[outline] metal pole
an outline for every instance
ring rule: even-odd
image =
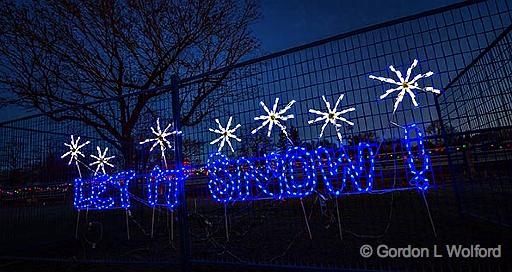
[[[189,232],[188,219],[188,214],[185,191],[185,186],[184,181],[178,183],[178,195],[180,204],[179,207],[180,238],[181,244],[182,271],[191,271],[190,260],[191,253]],[[172,106],[172,111],[174,123],[176,131],[181,131],[181,109],[179,97],[179,77],[176,75],[172,75],[171,78]],[[176,134],[175,141],[175,157],[176,169],[179,170],[183,168],[183,151],[182,134]]]
[[[437,96],[435,96],[435,105],[438,117],[440,123],[443,142],[447,156],[448,162],[448,167],[450,174],[451,179],[452,177],[452,182],[456,197],[459,214],[463,214],[464,210],[461,185],[458,180],[458,176],[456,176],[454,167],[452,161],[453,159],[451,153],[451,135],[448,135],[445,126],[443,118],[442,120],[442,115],[439,101]]]

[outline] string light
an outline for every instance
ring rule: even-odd
[[[410,184],[416,187],[421,190],[426,190],[429,186],[429,179],[425,175],[428,170],[429,172],[430,161],[430,157],[426,151],[424,145],[423,139],[421,131],[415,123],[404,128],[405,134],[404,140],[408,156],[407,162],[410,172],[415,176],[410,180]],[[422,168],[418,171],[414,163],[414,156],[411,142],[416,140],[417,144],[418,156],[421,161],[422,159]],[[411,130],[414,130],[416,133],[416,139],[412,139],[408,136]]]
[[[148,204],[153,207],[158,205],[161,206],[165,206],[171,209],[177,206],[179,202],[178,193],[179,187],[179,183],[183,182],[186,178],[184,169],[178,170],[165,170],[163,171],[156,165],[149,175],[150,179],[147,185],[148,199]],[[159,204],[158,200],[158,190],[161,184],[164,184],[164,192],[165,204]]]
[[[94,208],[92,209],[111,209],[114,204],[114,199],[110,196],[101,196],[106,194],[107,188],[107,184],[110,180],[110,176],[106,175],[98,175],[92,180],[91,189],[91,196],[88,203],[92,206],[88,209]]]
[[[214,200],[224,203],[229,202],[235,198],[235,194],[236,190],[235,180],[233,176],[227,168],[229,167],[229,162],[228,158],[224,155],[218,152],[209,155],[207,163],[207,167],[210,178],[208,185],[209,190]]]
[[[74,181],[74,206],[77,210],[83,207],[87,207],[89,202],[89,198],[85,196],[83,191],[84,181],[80,178],[76,178]]]
[[[82,137],[78,137],[75,142],[74,137],[74,135],[71,135],[71,141],[68,145],[68,143],[64,143],[65,146],[69,147],[69,151],[62,155],[61,158],[64,158],[68,156],[70,157],[68,164],[70,166],[73,161],[77,162],[79,161],[78,156],[85,157],[85,155],[79,150],[90,143],[90,141],[86,141],[85,143],[81,144],[79,142],[81,138]]]
[[[375,164],[374,148],[371,144],[360,142],[357,148],[357,157],[354,161],[342,147],[336,152],[331,152],[322,146],[311,152],[302,147],[289,148],[284,154],[272,153],[265,155],[262,169],[258,168],[259,160],[255,159],[240,158],[236,160],[230,160],[224,155],[220,153],[214,153],[209,156],[206,168],[209,175],[208,187],[214,200],[224,203],[235,201],[240,201],[257,198],[262,192],[263,197],[279,199],[297,197],[301,198],[310,195],[317,187],[317,173],[320,173],[328,193],[336,197],[352,192],[344,192],[349,181],[359,193],[368,193],[373,191]],[[135,178],[135,171],[124,171],[112,176],[101,174],[95,176],[89,181],[79,178],[75,179],[74,190],[74,206],[78,209],[103,209],[126,208],[130,207],[128,187],[130,181]],[[157,165],[150,174],[147,186],[149,206],[163,205],[174,209],[178,204],[178,190],[180,182],[184,182],[187,177],[185,169],[177,170],[161,170]],[[407,162],[408,168],[414,176],[409,184],[423,190],[428,189],[429,181],[425,174],[430,168],[430,158],[425,149],[421,132],[416,125],[411,125],[405,128],[405,136],[404,140],[408,156]],[[416,157],[423,160],[422,167],[419,171],[414,164],[414,157],[411,141],[418,141],[418,153]],[[164,204],[158,200],[158,190],[163,183],[165,187]],[[341,177],[341,186],[336,187],[331,180]],[[418,137],[411,139],[409,135],[413,129]],[[400,188],[391,188],[380,191],[392,191]],[[252,183],[256,186],[255,190],[251,190]],[[365,168],[369,162],[369,170]],[[365,177],[366,185],[362,182]],[[325,169],[326,162],[328,171]]]
[[[242,125],[238,124],[233,128],[231,130],[230,128],[232,121],[232,116],[230,116],[227,124],[225,128],[221,126],[219,119],[215,119],[215,121],[218,125],[219,129],[215,129],[209,128],[209,131],[222,135],[220,137],[209,143],[212,145],[218,143],[220,143],[219,144],[218,152],[220,152],[224,146],[226,142],[227,142],[233,153],[235,151],[234,150],[230,141],[230,137],[241,143],[241,139],[240,139],[233,133]]]
[[[285,179],[284,183],[285,185],[285,192],[287,197],[304,197],[310,195],[314,190],[316,186],[316,176],[315,165],[312,154],[302,147],[294,147],[287,150],[287,151],[282,162],[289,174],[289,179]],[[303,169],[303,178],[299,180],[299,170]],[[296,166],[301,166],[297,170]]]
[[[373,187],[375,163],[373,150],[370,144],[361,142],[358,146],[358,152],[357,165],[352,161],[343,148],[340,148],[338,158],[333,159],[330,152],[325,147],[320,147],[315,150],[315,153],[322,178],[329,193],[339,197],[345,188],[347,183],[347,176],[349,176],[351,182],[359,192],[371,192]],[[337,177],[342,174],[342,179],[341,188],[336,189],[330,181],[329,176],[333,177]],[[365,172],[364,166],[369,158],[370,166],[368,174],[366,176],[366,186],[364,189],[361,181]],[[324,157],[327,162],[329,173],[327,174],[323,165]],[[364,156],[364,150],[368,150],[369,154],[368,156]]]
[[[374,147],[368,143],[360,142],[357,148],[357,157],[354,161],[345,151],[343,145],[337,152],[332,152],[321,146],[311,152],[302,147],[290,147],[283,155],[273,152],[264,156],[264,167],[258,159],[239,158],[235,160],[230,160],[224,155],[219,152],[209,155],[206,167],[210,178],[208,186],[214,200],[224,203],[235,201],[240,201],[257,198],[261,194],[266,198],[273,198],[277,199],[297,197],[301,198],[310,195],[317,187],[317,172],[320,174],[328,193],[336,197],[352,192],[345,192],[348,183],[353,184],[357,192],[362,193],[372,192],[374,183],[375,161]],[[92,180],[76,179],[74,185],[74,206],[78,209],[105,209],[126,208],[130,207],[128,187],[130,181],[135,178],[135,171],[124,171],[111,176],[101,174],[94,176]],[[178,204],[178,190],[180,182],[184,182],[187,177],[185,169],[175,170],[161,170],[157,165],[150,174],[147,186],[149,206],[163,205],[174,209]],[[404,140],[408,158],[406,160],[408,168],[414,176],[410,181],[410,185],[423,190],[429,189],[429,179],[425,176],[430,167],[430,158],[425,148],[421,130],[414,124],[405,128],[405,136]],[[164,184],[165,191],[164,196],[165,202],[159,201],[158,189]],[[414,163],[416,159],[422,160],[422,168],[418,170]],[[418,141],[416,157],[413,151],[412,141]],[[341,177],[341,185],[337,186],[330,181]],[[410,131],[415,131],[417,138],[410,138]],[[391,188],[379,191],[390,191],[398,188]],[[366,184],[362,185],[365,178]],[[254,185],[256,189],[250,189]]]
[[[166,159],[165,156],[165,151],[167,148],[171,149],[173,148],[169,140],[167,140],[167,137],[173,135],[177,135],[182,134],[182,131],[173,130],[169,132],[169,128],[173,127],[173,123],[168,124],[166,128],[162,131],[160,125],[159,118],[157,118],[157,125],[155,130],[153,127],[150,127],[151,132],[155,135],[155,138],[153,138],[147,139],[139,143],[141,144],[150,143],[150,142],[154,142],[150,149],[150,152],[153,151],[156,146],[160,146],[161,156],[163,160],[165,165],[167,165]]]
[[[335,158],[328,150],[322,147],[318,148],[312,153],[301,147],[294,147],[289,149],[283,154],[271,153],[265,156],[265,170],[258,169],[251,160],[244,158],[230,161],[226,156],[220,153],[213,153],[208,157],[207,168],[210,179],[208,186],[214,200],[224,203],[239,200],[245,200],[255,196],[256,192],[250,190],[251,181],[264,196],[278,199],[300,197],[304,197],[312,194],[317,186],[317,166],[319,169],[329,194],[340,197],[347,182],[347,175],[358,192],[368,193],[372,191],[374,180],[375,156],[372,145],[365,143],[359,143],[357,162],[352,161],[342,148]],[[342,174],[342,188],[335,189],[329,178],[338,176]],[[326,158],[329,171],[327,175],[323,166],[323,157]],[[366,187],[362,183],[362,179],[366,177]],[[369,161],[369,170],[364,169]],[[277,188],[272,188],[273,183]],[[363,154],[367,151],[368,155]],[[340,166],[343,170],[339,171]]]
[[[334,126],[339,140],[341,141],[342,137],[338,129],[343,126],[336,121],[341,121],[346,123],[351,126],[355,124],[340,115],[353,111],[356,111],[354,107],[339,111],[337,109],[340,103],[344,96],[342,93],[338,98],[333,109],[331,109],[331,105],[326,99],[324,95],[321,96],[326,106],[327,110],[326,112],[322,112],[318,110],[313,109],[309,109],[309,112],[316,114],[320,116],[313,120],[309,120],[307,124],[313,124],[317,122],[324,121],[319,137],[320,138],[322,137],[326,127],[330,122]]]
[[[279,98],[275,98],[275,102],[274,102],[272,110],[270,111],[263,101],[260,101],[260,104],[263,108],[267,115],[262,115],[253,119],[256,120],[260,120],[264,122],[261,125],[255,129],[250,132],[254,134],[261,129],[267,125],[268,125],[268,130],[267,137],[270,137],[272,130],[274,124],[279,127],[284,135],[289,139],[288,134],[285,126],[280,121],[285,121],[294,118],[294,114],[284,115],[291,107],[296,101],[292,99],[283,109],[279,111],[277,110]]]
[[[281,159],[281,155],[275,152],[272,152],[264,157],[265,161],[265,168],[264,183],[258,183],[258,187],[263,190],[263,193],[269,196],[279,199],[283,197],[285,192],[284,190],[285,186],[284,182],[286,179],[285,173],[286,173],[285,165]],[[269,187],[273,184],[275,184],[278,190],[278,194],[270,190],[273,188]]]
[[[350,164],[352,169],[355,173],[357,178],[353,180],[358,191],[368,192],[372,191],[374,175],[375,163],[375,158],[373,150],[370,144],[366,143],[360,142],[358,146],[358,160],[359,164],[358,167],[358,171],[356,171],[354,164]],[[368,159],[369,159],[370,163],[369,173],[367,175],[367,185],[364,189],[361,182],[363,174],[365,173],[364,168]],[[368,156],[364,156],[364,150],[367,150],[369,154]]]
[[[389,89],[383,94],[379,98],[383,99],[389,95],[396,91],[400,91],[395,101],[393,113],[394,114],[398,106],[402,101],[406,93],[410,96],[413,104],[416,108],[418,105],[413,90],[420,90],[426,92],[431,92],[440,95],[441,91],[432,87],[419,87],[417,81],[422,78],[427,78],[435,74],[431,71],[424,74],[419,74],[410,80],[412,71],[417,65],[419,60],[415,59],[412,64],[408,69],[407,73],[405,78],[403,78],[402,73],[394,68],[393,65],[388,66],[390,70],[395,73],[399,80],[400,81],[395,81],[394,79],[370,75],[369,78],[396,85],[399,87]]]
[[[250,197],[250,182],[251,180],[255,181],[259,180],[256,177],[255,173],[257,173],[252,163],[247,159],[242,157],[236,161],[237,170],[239,181],[237,184],[237,190],[239,193],[239,198],[242,202]]]
[[[97,160],[92,163],[88,165],[91,166],[97,165],[94,175],[98,175],[97,174],[100,168],[101,169],[103,174],[106,174],[105,169],[105,165],[106,165],[113,168],[115,166],[108,161],[116,157],[114,156],[106,157],[106,154],[108,150],[108,147],[105,147],[103,154],[99,146],[97,146],[97,150],[98,154],[97,156],[93,155],[89,155],[93,158]]]
[[[99,210],[121,208],[130,208],[130,201],[128,189],[130,181],[135,178],[135,171],[124,171],[111,176],[102,174],[94,176],[92,180],[86,180],[79,178],[75,179],[74,192],[74,206],[78,209],[86,209]]]
[[[253,199],[260,197],[280,199],[285,198],[303,198],[313,193],[317,186],[319,172],[328,194],[338,197],[343,194],[372,192],[374,183],[375,161],[374,145],[362,142],[357,145],[357,159],[352,159],[342,146],[334,153],[321,146],[310,152],[305,147],[291,147],[282,154],[272,152],[261,158],[240,158],[233,160],[218,152],[209,155],[206,167],[209,177],[208,188],[214,200],[223,203]],[[74,206],[78,209],[109,209],[130,207],[128,187],[130,181],[135,178],[135,171],[120,172],[113,176],[106,175],[104,165],[111,166],[108,161],[111,157],[106,156],[108,148],[103,151],[97,146],[98,156],[90,155],[98,160],[90,165],[98,165],[91,181],[77,178],[74,185]],[[154,207],[158,205],[174,208],[179,204],[178,196],[180,185],[187,177],[186,169],[172,170],[162,170],[157,165],[146,178],[148,178],[147,189],[149,205]],[[406,127],[404,140],[408,157],[406,161],[409,170],[414,175],[408,184],[422,190],[428,189],[429,183],[426,173],[430,168],[430,158],[425,148],[420,129],[414,124]],[[164,138],[172,133],[167,132],[171,125],[162,131],[157,119],[157,129],[151,129],[157,138],[144,141],[155,141],[153,148],[160,144],[162,151],[171,144]],[[62,156],[71,156],[70,163],[78,161],[77,156],[84,156],[79,149],[89,143],[79,144],[80,136],[76,140],[71,135],[70,151]],[[328,120],[325,114],[335,112],[343,96],[339,97],[333,110],[324,98],[329,113],[322,114],[321,120]],[[294,101],[290,102],[283,110],[277,112],[278,98],[274,106],[270,114],[282,114],[289,110]],[[217,121],[220,132],[224,131],[234,132],[240,125],[230,130],[231,116],[225,128]],[[415,157],[411,141],[418,141],[418,150]],[[422,160],[422,167],[418,170],[414,163],[416,159]],[[164,190],[163,199],[159,200],[159,190],[163,183]],[[346,192],[348,182],[356,192]],[[341,178],[341,184],[336,185],[331,181]],[[417,138],[411,139],[409,134],[414,130]],[[390,188],[379,191],[390,191],[398,188]],[[269,119],[263,123],[269,123],[274,119]],[[226,141],[224,134],[220,139]],[[292,115],[284,118],[293,118]]]
[[[325,148],[320,146],[315,150],[315,154],[317,158],[317,162],[320,169],[321,176],[326,188],[330,194],[332,194],[339,197],[345,188],[346,184],[346,176],[350,172],[345,164],[347,162],[343,162],[344,154],[334,159],[330,152]],[[329,175],[334,178],[339,176],[341,173],[342,179],[341,187],[337,189],[333,185],[330,180],[331,180],[325,172],[325,168],[323,165],[324,158],[327,163],[327,167],[329,171]],[[340,166],[342,166],[342,172],[339,171]],[[353,182],[354,177],[355,176],[351,176]]]
[[[129,208],[130,206],[130,201],[129,194],[128,190],[130,182],[134,179],[135,179],[136,175],[135,171],[131,170],[129,171],[125,171],[118,173],[111,178],[110,182],[114,184],[115,186],[119,188],[120,192],[120,207],[123,208]]]
[[[80,139],[80,137],[78,137],[75,142],[74,135],[71,135],[71,141],[68,145],[68,143],[64,143],[64,145],[68,147],[69,149],[70,150],[61,156],[62,159],[68,156],[70,157],[68,164],[69,166],[74,161],[80,178],[82,178],[82,174],[79,163],[81,163],[78,157],[79,156],[84,157],[85,159],[85,155],[79,150],[90,143],[89,141],[84,142],[86,143],[81,144],[79,143]]]

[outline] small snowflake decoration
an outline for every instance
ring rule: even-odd
[[[292,114],[284,116],[284,115],[291,107],[296,101],[294,100],[290,101],[282,110],[278,111],[277,110],[278,103],[280,98],[276,98],[271,112],[261,100],[260,104],[268,115],[262,115],[253,119],[256,120],[261,120],[263,121],[262,125],[251,131],[252,134],[254,134],[268,124],[269,125],[268,130],[267,136],[270,137],[273,125],[278,126],[284,134],[288,137],[286,130],[286,127],[279,121],[285,121],[289,119],[294,118],[294,115]]]
[[[233,128],[231,130],[230,128],[232,121],[232,116],[230,116],[227,124],[225,128],[224,129],[220,123],[219,119],[215,119],[215,121],[218,125],[219,129],[215,129],[209,128],[209,131],[222,135],[220,137],[216,139],[209,143],[212,145],[217,143],[220,142],[218,150],[219,153],[225,145],[226,141],[227,142],[233,153],[235,151],[234,150],[230,141],[230,137],[241,143],[241,139],[240,139],[233,133],[242,125],[238,124]]]
[[[339,111],[337,109],[340,103],[344,96],[342,93],[337,100],[336,103],[332,109],[330,103],[326,99],[324,95],[322,97],[327,109],[326,113],[317,110],[311,109],[308,112],[316,114],[320,116],[313,120],[308,121],[308,124],[312,124],[317,122],[324,121],[324,123],[321,129],[319,136],[321,138],[327,125],[330,123],[335,127],[338,137],[341,142],[341,135],[338,129],[343,126],[336,121],[341,121],[346,123],[352,126],[355,124],[340,115],[350,112],[355,111],[354,107],[346,109]]]
[[[100,147],[98,145],[97,148],[98,156],[93,155],[89,155],[96,160],[88,165],[91,166],[97,165],[94,175],[96,175],[100,169],[101,168],[103,174],[106,174],[105,169],[105,165],[109,166],[110,167],[115,167],[108,161],[114,158],[116,157],[114,156],[106,157],[106,154],[108,150],[107,146],[102,154]]]
[[[71,164],[74,160],[76,164],[77,162],[78,164],[78,155],[82,156],[80,157],[85,157],[85,155],[79,150],[91,142],[87,141],[85,143],[81,144],[79,143],[80,139],[80,137],[78,137],[75,142],[74,135],[71,135],[71,141],[68,145],[68,143],[64,143],[65,146],[69,147],[69,151],[62,155],[61,158],[66,158],[64,157],[70,156],[70,161],[69,159],[68,165],[72,165]]]
[[[151,142],[155,142],[150,149],[150,151],[153,151],[155,147],[160,146],[161,154],[162,157],[165,158],[165,153],[164,153],[167,148],[171,149],[173,148],[171,144],[166,138],[167,137],[173,135],[177,135],[182,133],[182,131],[178,131],[174,130],[170,132],[169,131],[170,128],[173,127],[173,123],[171,123],[162,131],[160,126],[159,119],[158,117],[157,120],[157,125],[156,130],[152,127],[150,128],[152,133],[157,137],[151,139],[147,139],[139,143],[143,144]]]
[[[391,65],[389,69],[397,75],[399,81],[396,81],[390,78],[378,77],[371,75],[370,74],[369,78],[392,84],[399,85],[395,88],[389,89],[379,97],[383,99],[392,93],[396,91],[400,91],[395,101],[393,113],[394,114],[398,106],[402,101],[406,93],[410,96],[413,104],[416,108],[418,105],[413,90],[419,90],[427,92],[431,92],[440,95],[441,91],[432,87],[426,87],[422,88],[418,86],[418,80],[422,78],[427,78],[435,74],[431,71],[424,74],[419,74],[410,80],[412,71],[418,64],[418,60],[415,58],[412,64],[408,69],[405,79],[403,77],[401,72],[397,70]]]

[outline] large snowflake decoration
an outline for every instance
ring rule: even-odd
[[[312,124],[317,122],[324,121],[319,137],[322,137],[325,129],[328,124],[332,124],[335,128],[339,139],[341,140],[341,135],[338,129],[343,126],[336,122],[340,121],[344,122],[352,126],[355,124],[340,115],[350,112],[355,111],[354,107],[338,111],[337,109],[345,94],[341,94],[337,100],[333,108],[331,110],[331,105],[326,99],[324,95],[321,96],[326,106],[327,110],[326,112],[322,112],[311,108],[308,112],[316,114],[320,116],[313,120],[308,121],[308,124]]]
[[[91,166],[97,165],[94,175],[96,175],[100,169],[101,168],[103,174],[106,174],[105,169],[105,165],[106,165],[110,167],[114,167],[115,166],[108,161],[116,157],[114,156],[106,157],[106,154],[108,150],[107,146],[102,154],[102,152],[99,146],[97,146],[97,150],[98,154],[97,156],[93,155],[89,155],[96,160],[88,165]]]
[[[415,94],[412,90],[419,90],[427,92],[431,92],[440,95],[441,91],[432,87],[419,87],[417,81],[422,78],[427,78],[435,74],[431,71],[424,74],[419,74],[410,79],[412,71],[418,64],[418,60],[415,58],[412,64],[408,69],[405,79],[403,77],[401,72],[397,70],[391,65],[389,69],[397,75],[399,81],[396,81],[390,78],[379,77],[371,75],[370,74],[369,78],[378,80],[384,82],[397,85],[398,87],[390,89],[380,96],[380,99],[383,99],[392,93],[396,91],[400,91],[395,101],[393,113],[394,114],[398,106],[402,101],[406,93],[410,96],[413,103],[415,107],[419,106],[416,100]]]
[[[268,131],[267,136],[270,137],[273,126],[274,125],[278,126],[284,134],[288,137],[288,135],[286,131],[286,127],[280,121],[285,121],[289,119],[294,118],[294,114],[284,115],[291,107],[296,101],[294,100],[290,101],[282,110],[278,111],[277,110],[278,103],[280,98],[276,98],[271,112],[265,104],[265,103],[261,101],[260,104],[268,115],[262,115],[253,119],[256,120],[261,120],[263,121],[262,125],[251,131],[252,134],[254,134],[268,124]]]
[[[220,137],[209,143],[213,145],[219,142],[220,142],[218,150],[220,152],[223,147],[224,147],[226,142],[227,142],[233,153],[235,151],[234,150],[230,141],[230,138],[232,138],[239,142],[242,141],[233,133],[242,125],[238,124],[233,128],[231,130],[230,128],[232,121],[232,116],[230,116],[225,128],[221,126],[219,119],[214,119],[217,124],[219,129],[215,129],[209,128],[209,132],[210,131],[214,133],[220,134]]]
[[[80,137],[78,137],[75,142],[74,135],[71,135],[71,141],[68,145],[68,143],[64,143],[65,146],[69,147],[69,151],[62,155],[61,158],[66,158],[64,157],[70,156],[70,161],[69,159],[68,165],[72,165],[71,164],[74,160],[77,164],[79,160],[77,156],[85,157],[85,155],[79,150],[91,142],[87,141],[85,143],[81,144],[79,143],[80,139]]]
[[[161,154],[161,156],[165,158],[165,151],[167,148],[171,149],[173,148],[167,137],[173,135],[177,135],[182,133],[182,131],[179,131],[173,130],[169,132],[169,128],[173,127],[173,123],[168,124],[166,128],[162,131],[160,125],[159,118],[157,118],[157,125],[156,130],[152,127],[150,128],[152,133],[157,137],[153,138],[147,139],[139,143],[141,144],[150,143],[148,142],[153,142],[155,143],[151,146],[150,151],[153,151],[155,147],[160,146]]]

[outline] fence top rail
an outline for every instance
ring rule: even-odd
[[[438,8],[395,19],[389,20],[381,23],[375,24],[322,39],[316,41],[269,54],[244,61],[204,73],[181,79],[179,86],[189,85],[200,79],[208,77],[217,74],[268,60],[325,44],[338,40],[371,31],[420,18],[429,16],[460,8],[484,2],[488,0],[470,0],[452,4]],[[133,92],[113,97],[87,102],[78,107],[66,107],[42,113],[39,113],[0,122],[0,127],[17,122],[45,116],[52,114],[64,112],[71,109],[79,109],[84,107],[112,101],[128,97],[157,91],[170,88],[170,84],[149,89]]]
[[[438,8],[395,19],[390,20],[368,26],[329,37],[312,42],[273,53],[263,56],[255,58],[235,64],[186,78],[180,80],[180,83],[183,85],[196,80],[216,74],[228,71],[233,69],[242,67],[265,61],[274,58],[304,50],[338,40],[386,27],[420,18],[425,17],[471,5],[488,1],[486,0],[470,0],[452,4]]]

